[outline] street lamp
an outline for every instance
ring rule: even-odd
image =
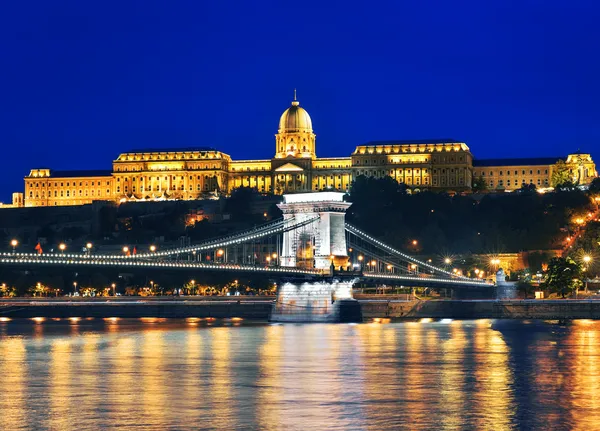
[[[77,282],[75,281],[73,282],[74,290],[74,295],[77,291]]]
[[[412,240],[412,245],[415,246],[419,243],[418,242],[417,240]]]
[[[113,290],[113,296],[116,296],[116,284],[114,283],[112,283],[111,286]]]
[[[64,254],[64,252],[66,248],[66,244],[62,243],[59,244],[59,248],[62,254],[63,252]]]
[[[371,263],[372,270],[374,273],[375,269],[377,262],[374,260],[372,260]]]
[[[91,255],[91,250],[93,246],[94,245],[90,242],[87,242],[85,248],[86,246],[88,256],[90,253]]]
[[[14,239],[12,239],[10,243],[13,248],[13,253],[17,252],[16,251],[16,247],[18,246],[18,240]]]
[[[501,264],[500,259],[496,258],[492,258],[490,261],[490,263],[494,269],[495,270],[497,270],[499,265]]]
[[[122,250],[124,254],[128,254],[129,252],[129,248],[128,246],[124,246],[122,249]]]
[[[392,265],[390,264],[387,265],[387,270],[390,272],[392,272]]]
[[[220,258],[222,258],[224,254],[224,250],[223,249],[219,249],[217,252],[217,256]]]
[[[154,245],[150,245],[149,250],[151,250],[149,251],[153,253],[156,251],[157,247]]]
[[[451,265],[452,261],[449,257],[446,257],[444,260],[444,264],[447,265]]]
[[[362,255],[360,255],[358,257],[359,265],[359,269],[362,273],[362,262],[364,258]]]

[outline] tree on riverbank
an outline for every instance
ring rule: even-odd
[[[559,294],[564,298],[583,286],[583,270],[582,266],[569,257],[558,257],[552,259],[549,263],[547,273],[547,277],[543,286],[551,292]]]

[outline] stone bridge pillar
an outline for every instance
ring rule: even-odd
[[[345,213],[351,204],[343,201],[344,193],[336,192],[317,192],[311,193],[287,194],[283,196],[283,203],[277,205],[283,212],[284,220],[293,218],[298,222],[316,218],[315,222],[292,231],[284,232],[280,261],[282,266],[312,268],[329,270],[332,262],[331,256],[333,256],[333,263],[336,268],[341,266],[346,267],[348,263],[345,229]]]

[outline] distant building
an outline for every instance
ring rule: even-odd
[[[3,208],[19,208],[24,206],[24,194],[20,192],[16,192],[12,194],[12,203],[10,204],[5,204],[1,202],[0,203],[0,209]]]
[[[507,190],[518,188],[524,182],[548,187],[554,163],[559,159],[532,159],[527,162],[517,161],[474,160],[469,148],[465,143],[451,139],[400,141],[377,141],[358,146],[349,157],[321,158],[316,157],[316,138],[309,115],[294,97],[290,107],[281,115],[275,141],[275,154],[273,158],[261,160],[232,160],[229,155],[212,148],[176,148],[135,150],[120,154],[112,164],[112,170],[94,171],[54,171],[48,168],[32,169],[25,179],[25,191],[17,205],[26,207],[80,205],[100,200],[108,200],[116,202],[137,201],[184,200],[197,199],[220,193],[229,193],[232,189],[243,186],[254,187],[259,191],[278,194],[327,190],[348,191],[353,180],[361,175],[380,178],[389,176],[417,191],[424,190],[471,191],[474,175],[484,177],[492,190],[499,184]],[[568,157],[566,161],[580,182],[589,182],[596,175],[595,166],[588,154],[575,154]]]
[[[474,160],[473,165],[474,177],[479,177],[483,179],[490,190],[501,190],[512,191],[518,189],[527,184],[532,184],[539,188],[546,188],[553,187],[552,177],[558,169],[568,169],[568,175],[574,183],[587,184],[597,177],[595,165],[590,154],[576,153],[565,157],[543,158],[522,158],[500,159]],[[564,161],[564,165],[559,162]]]

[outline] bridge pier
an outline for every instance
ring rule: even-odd
[[[302,322],[307,323],[332,322],[362,322],[361,305],[352,298],[352,287],[355,280],[328,279],[316,281],[287,281],[281,284],[278,289],[277,299],[273,306],[270,318],[271,322]]]
[[[277,206],[282,210],[285,221],[293,219],[297,222],[315,220],[301,228],[284,232],[280,261],[282,266],[304,268],[319,269],[334,276],[334,269],[341,268],[348,269],[349,262],[346,242],[345,223],[345,213],[351,204],[343,201],[344,193],[334,192],[318,192],[313,193],[285,194],[283,202]],[[273,307],[270,321],[283,322],[356,322],[363,321],[359,303],[352,298],[352,287],[355,281],[354,277],[334,277],[315,281],[286,281],[278,287],[277,300]]]

